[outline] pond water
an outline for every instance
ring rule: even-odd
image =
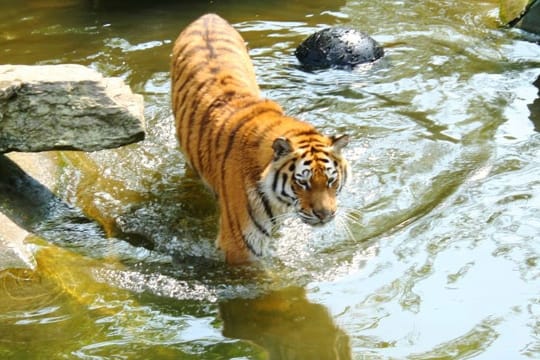
[[[61,210],[74,206],[96,222],[88,222],[66,210],[41,222],[31,242],[38,265],[36,271],[5,271],[0,276],[0,357],[4,359],[520,359],[540,358],[540,116],[539,103],[540,47],[530,35],[499,27],[496,1],[306,1],[162,1],[0,0],[0,63],[27,64],[79,63],[125,80],[134,91],[144,95],[148,131],[146,141],[119,149],[93,153],[59,152],[59,187],[54,191]],[[170,107],[169,56],[174,38],[191,20],[206,12],[216,12],[231,22],[246,39],[264,95],[278,101],[290,114],[312,122],[328,134],[346,132],[354,139],[346,151],[355,175],[341,198],[339,219],[322,230],[314,230],[290,218],[261,267],[230,268],[223,264],[213,245],[217,232],[216,203],[202,184],[188,172],[176,144]],[[299,42],[314,31],[336,24],[350,25],[367,32],[385,47],[386,56],[376,63],[353,70],[301,71],[292,53]]]

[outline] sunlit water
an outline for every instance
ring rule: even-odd
[[[88,154],[60,152],[62,169],[57,195],[99,223],[103,229],[65,216],[42,223],[40,237],[31,237],[38,264],[37,270],[0,273],[0,354],[1,358],[258,359],[465,359],[507,359],[540,358],[540,135],[538,131],[538,89],[532,84],[540,75],[540,48],[531,36],[499,27],[496,2],[438,1],[328,1],[324,3],[271,1],[264,2],[176,4],[172,1],[133,2],[51,1],[0,1],[0,62],[31,64],[83,63],[109,76],[119,76],[144,97],[148,132],[146,141],[117,150]],[[169,55],[174,38],[189,21],[210,10],[230,20],[247,40],[264,95],[280,102],[289,113],[311,122],[327,133],[349,133],[354,139],[345,152],[355,173],[342,198],[338,221],[323,230],[313,230],[292,218],[288,220],[262,268],[227,268],[213,244],[218,229],[215,200],[188,171],[177,147],[170,110]],[[303,72],[292,54],[297,44],[313,31],[335,24],[351,25],[372,34],[385,48],[385,58],[351,72],[335,70]]]

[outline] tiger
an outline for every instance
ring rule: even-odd
[[[326,224],[336,216],[338,195],[349,177],[349,166],[341,151],[349,142],[349,134],[325,136],[311,124],[286,115],[278,103],[262,97],[253,65],[242,37],[227,21],[215,14],[205,14],[190,24],[179,35],[173,45],[171,60],[171,85],[172,105],[178,142],[187,164],[216,195],[219,215],[219,228],[216,244],[229,264],[251,263],[268,253],[269,244],[287,214],[294,213],[305,223],[314,226]]]

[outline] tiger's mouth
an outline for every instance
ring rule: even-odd
[[[309,213],[304,210],[299,210],[298,213],[299,218],[305,223],[312,226],[322,226],[332,221],[335,217],[335,211],[321,210],[323,211],[312,211]]]

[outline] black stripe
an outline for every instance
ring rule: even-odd
[[[276,225],[276,221],[273,214],[270,204],[270,203],[265,193],[259,188],[258,191],[258,195],[261,200],[262,203],[266,214],[267,215],[274,226]]]
[[[279,177],[279,171],[276,171],[274,174],[274,178],[272,184],[272,189],[276,194],[277,192],[277,184]]]
[[[175,51],[173,46],[173,56],[174,56],[171,67],[172,69],[176,69],[178,65],[178,62],[181,58],[183,61],[184,57],[182,56],[184,51],[189,44],[189,43],[186,42],[182,44],[180,48]]]
[[[207,46],[195,45],[188,49],[182,49],[182,52],[179,52],[174,60],[174,70],[181,66],[181,71],[175,72],[174,81],[178,81],[182,73],[187,69],[192,72],[197,72],[203,67],[208,66],[208,60],[212,59],[216,59],[220,57],[220,54],[225,53],[229,54],[235,52],[228,47],[214,46],[214,44],[208,43]],[[193,57],[198,53],[204,53],[208,56],[201,58]],[[190,66],[190,62],[192,63],[195,59],[200,61],[194,66]],[[236,43],[227,39],[222,40],[229,43],[234,46]],[[241,69],[237,66],[235,66],[238,70],[245,71],[245,69]],[[179,57],[183,59],[179,63],[178,61]],[[232,66],[235,63],[231,63]]]
[[[275,109],[263,107],[259,108],[254,111],[247,114],[241,118],[236,120],[236,125],[231,131],[228,135],[228,140],[227,144],[223,158],[225,160],[229,155],[236,137],[240,129],[256,119],[261,115],[265,113],[272,112],[276,112]],[[225,164],[223,161],[223,167]]]
[[[252,112],[237,121],[240,121],[237,125],[229,135],[229,141],[224,155],[222,159],[222,165],[220,173],[226,176],[226,161],[229,154],[232,148],[232,141],[236,135],[237,131],[243,126],[262,114],[271,111],[275,111],[274,109],[262,108],[263,109],[258,109],[258,111],[254,113]],[[241,230],[242,240],[250,252],[257,256],[261,256],[262,254],[256,252],[252,246],[247,240],[245,236]],[[222,183],[222,192],[223,196],[222,199],[228,199],[225,183]],[[247,105],[241,109],[247,108],[260,102],[260,100],[259,100]],[[218,141],[216,145],[219,144],[219,139],[224,131],[220,131],[218,134],[217,141]],[[227,121],[226,119],[220,128],[220,130],[223,130],[223,126]],[[241,229],[240,223],[236,225]],[[247,117],[248,121],[244,121]],[[228,207],[228,203],[224,206]],[[257,223],[255,223],[255,224],[257,228]],[[215,148],[217,149],[217,145]]]
[[[188,135],[186,143],[184,146],[185,150],[196,160],[196,164],[193,164],[196,168],[200,170],[201,166],[201,159],[200,153],[194,154],[192,153],[192,149],[198,149],[202,138],[194,139],[199,142],[197,144],[193,144],[190,140],[191,135],[194,133],[194,127],[197,120],[201,121],[205,118],[196,119],[196,113],[203,98],[203,96],[200,96],[200,92],[205,88],[211,87],[215,83],[217,79],[215,78],[206,78],[203,82],[199,83],[193,95],[196,99],[190,104],[191,108],[187,118],[188,122],[187,127]]]
[[[203,36],[203,40],[204,39],[206,43],[206,47],[209,53],[208,56],[211,59],[215,58],[215,53],[212,40],[210,42],[210,37],[211,31],[208,25],[208,21],[210,20],[205,18],[205,32]]]
[[[229,55],[234,54],[232,55],[237,56],[235,47],[239,45],[235,42],[234,42],[229,39],[216,39],[216,41],[208,41],[205,49],[208,50],[208,59],[213,60],[220,61],[220,59],[225,58],[225,59],[230,57]]]
[[[185,105],[186,98],[188,95],[190,91],[189,90],[191,89],[186,89],[182,94],[181,98],[176,102],[175,107],[175,118],[179,126],[179,130],[181,131],[179,139],[181,145],[184,146],[187,140],[182,139],[182,137],[187,136],[187,131],[182,131],[183,126],[184,122],[184,114],[188,107],[188,106]]]
[[[316,129],[300,130],[294,128],[290,130],[289,130],[282,135],[282,136],[291,138],[298,137],[313,135],[320,135],[320,134]]]
[[[237,124],[233,130],[229,135],[229,138],[225,152],[221,160],[221,165],[222,163],[220,174],[225,174],[225,171],[227,159],[232,149],[233,141],[237,133],[240,129],[242,127],[255,119],[260,115],[267,112],[276,110],[265,108],[259,108],[255,113],[251,112],[242,118],[238,120]],[[247,121],[244,119],[248,119]],[[218,134],[221,135],[221,133]]]
[[[275,194],[276,194],[276,198],[282,203],[289,206],[292,205],[291,203],[286,201],[280,197],[280,193],[278,193],[278,185],[279,177],[280,173],[282,170],[289,162],[287,162],[281,166],[274,174],[274,177],[272,185],[272,189]],[[285,195],[287,197],[291,197],[286,194]],[[294,162],[297,159],[293,159]],[[283,193],[284,191],[285,190],[280,191]]]
[[[252,246],[247,240],[243,234],[242,233],[242,238],[244,243],[248,249],[251,253],[258,257],[261,257],[262,255],[262,253],[260,253],[256,252],[254,248]]]
[[[211,28],[209,25],[209,21],[215,18],[210,18],[204,17],[204,27],[206,31],[203,36],[202,36],[206,43],[207,48],[209,52],[209,58],[214,59],[218,57],[223,51],[231,52],[231,50],[222,48],[214,45],[219,45],[220,42],[230,43],[234,47],[238,46],[238,43],[230,39],[230,34],[229,29],[221,30],[220,25],[215,28]],[[220,38],[215,35],[222,35]],[[216,36],[213,40],[211,36]]]
[[[295,163],[297,159],[295,158],[292,159],[284,163],[280,168],[275,171],[272,185],[272,189],[276,194],[277,192],[277,183],[281,172],[288,164],[292,162],[293,164]]]
[[[327,157],[331,157],[331,155],[326,151],[319,149],[314,149],[317,151],[322,153]]]
[[[222,95],[214,99],[207,108],[204,114],[199,122],[199,127],[198,136],[199,142],[197,148],[198,154],[201,154],[203,150],[203,144],[206,143],[202,141],[205,136],[208,136],[208,139],[211,139],[210,135],[206,133],[207,127],[211,121],[211,115],[215,110],[228,104],[235,96],[235,92],[227,92]],[[207,171],[211,170],[207,167],[212,164],[211,158],[212,160],[211,154],[210,159],[203,163],[201,166],[203,170]],[[209,155],[213,149],[208,149]],[[224,112],[224,109],[220,110]],[[210,128],[210,132],[213,130]]]
[[[247,240],[243,232],[243,229],[238,221],[233,221],[233,217],[229,215],[228,217],[229,221],[229,227],[231,230],[231,235],[234,236],[234,229],[239,230],[239,234],[244,244],[249,251],[253,254],[258,257],[262,256],[262,253],[257,253],[250,243]],[[221,193],[222,195],[222,199],[228,199],[226,188],[222,183],[222,189]],[[229,202],[224,201],[227,208],[227,214],[234,214],[230,211]]]
[[[203,37],[204,35],[201,28],[199,27],[195,27],[189,30],[189,31],[182,34],[182,38],[191,37],[195,37],[195,36],[199,37]]]
[[[285,186],[288,180],[288,175],[285,173],[283,173],[282,176],[283,183],[282,188],[280,195],[281,195],[286,198],[292,199],[293,200],[293,204],[296,199],[285,192]]]
[[[176,105],[177,105],[184,102],[188,92],[189,92],[190,88],[184,89],[187,84],[192,81],[196,73],[197,72],[201,70],[201,68],[205,67],[207,65],[202,62],[198,64],[192,69],[178,88],[178,92],[183,91],[182,98]],[[174,86],[177,81],[176,79],[175,81],[172,85],[173,89],[172,89],[174,92]]]
[[[177,54],[181,56],[186,59],[190,59],[193,55],[199,52],[203,53],[208,54],[208,59],[215,59],[219,57],[222,52],[230,53],[235,52],[238,45],[238,42],[232,40],[227,38],[223,38],[212,40],[208,40],[205,38],[205,43],[201,45],[194,43],[195,40],[189,41],[185,44],[184,44],[180,50],[175,52]]]
[[[293,205],[294,203],[295,202],[291,202],[287,201],[284,199],[278,196],[277,195],[277,200],[283,204],[289,206]]]
[[[260,233],[261,232],[264,236],[269,237],[271,237],[270,233],[258,222],[253,213],[253,210],[248,201],[248,213],[252,222]]]
[[[189,144],[189,140],[191,132],[190,130],[192,127],[195,120],[193,117],[193,113],[197,109],[202,98],[203,97],[198,96],[195,101],[189,104],[191,106],[185,106],[180,113],[180,119],[184,124],[185,113],[189,107],[190,112],[186,132],[186,138],[185,142],[182,142],[182,147],[183,145],[185,151],[191,156],[192,155],[189,150],[190,146]],[[207,85],[208,85],[216,80],[215,78],[209,78],[200,83],[199,83],[192,96],[194,96],[198,93]],[[189,94],[191,89],[188,89],[182,98],[182,101],[185,101],[185,97]]]
[[[236,111],[227,118],[223,120],[219,127],[214,131],[217,135],[214,139],[214,144],[212,145],[208,144],[210,149],[218,149],[221,141],[221,139],[225,134],[224,128],[227,126],[229,121],[237,112],[259,103],[261,99],[255,99],[251,100],[250,100],[246,103],[241,106],[243,107],[235,108],[234,111]],[[210,138],[209,136],[209,143],[212,139],[211,136]],[[224,161],[226,159],[224,158],[220,160]]]
[[[202,17],[203,23],[202,27],[204,31],[205,32],[201,34],[201,36],[206,43],[206,46],[210,54],[210,58],[212,58],[212,53],[213,51],[209,40],[210,36],[210,28],[209,24],[212,18],[210,17]]]
[[[189,78],[193,77],[193,74],[199,72],[200,68],[207,66],[206,61],[200,61],[199,63],[193,64],[190,58],[185,55],[187,54],[178,54],[177,58],[182,57],[182,61],[176,64],[173,69],[174,75],[174,79],[175,84],[179,80],[181,75],[187,70],[192,74]],[[203,47],[197,47],[193,50],[202,51]],[[186,81],[185,82],[181,85],[185,85]]]
[[[259,144],[262,142],[265,137],[267,137],[269,132],[274,128],[282,125],[282,118],[277,119],[277,120],[270,122],[267,124],[262,128],[258,130],[259,132],[259,136],[255,139],[253,141],[254,143]],[[282,115],[282,113],[279,114]]]

